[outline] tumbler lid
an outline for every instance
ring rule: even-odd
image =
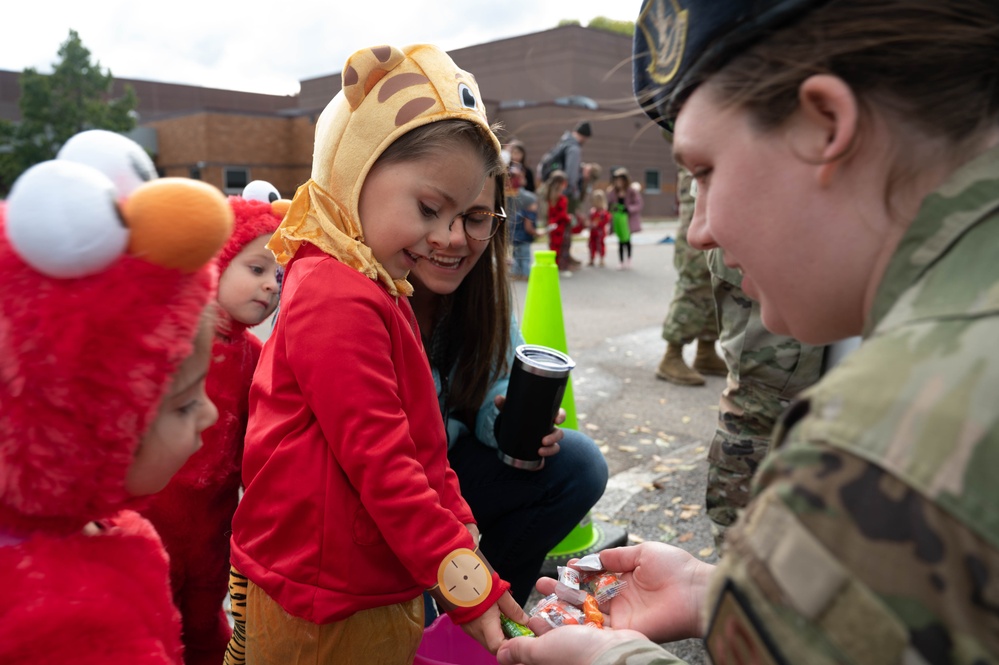
[[[563,378],[575,367],[574,361],[567,355],[555,349],[540,345],[524,344],[516,347],[515,352],[516,356],[523,365],[523,369],[529,373],[548,378]]]

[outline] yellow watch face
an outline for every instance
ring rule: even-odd
[[[492,585],[492,576],[487,566],[471,549],[459,548],[447,555],[441,564],[438,573],[438,582],[440,591],[446,600],[460,607],[471,607],[479,604],[489,595]]]

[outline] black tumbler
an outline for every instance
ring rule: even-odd
[[[569,374],[575,364],[569,356],[549,347],[526,344],[517,347],[509,381],[505,404],[496,424],[496,431],[500,459],[507,464],[520,469],[535,470],[542,466],[543,460],[538,453],[542,438],[551,432],[568,382]]]

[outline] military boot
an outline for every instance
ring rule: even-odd
[[[723,359],[717,355],[714,340],[698,340],[696,353],[693,368],[702,374],[716,376],[727,376],[728,372],[727,366]]]
[[[656,376],[660,379],[679,385],[702,385],[706,383],[704,377],[696,371],[687,366],[682,357],[682,346],[668,343],[666,351],[656,371]]]

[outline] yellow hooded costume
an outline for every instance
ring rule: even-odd
[[[446,119],[467,120],[479,126],[500,152],[500,144],[490,130],[477,85],[472,75],[456,67],[446,53],[431,45],[415,45],[401,48],[382,46],[358,51],[348,59],[342,73],[342,89],[325,108],[317,123],[311,178],[297,190],[288,213],[268,244],[282,266],[289,262],[302,242],[308,242],[372,279],[382,282],[393,296],[412,294],[412,286],[405,280],[393,280],[365,244],[358,206],[361,190],[369,170],[384,150],[402,135],[419,126]]]

